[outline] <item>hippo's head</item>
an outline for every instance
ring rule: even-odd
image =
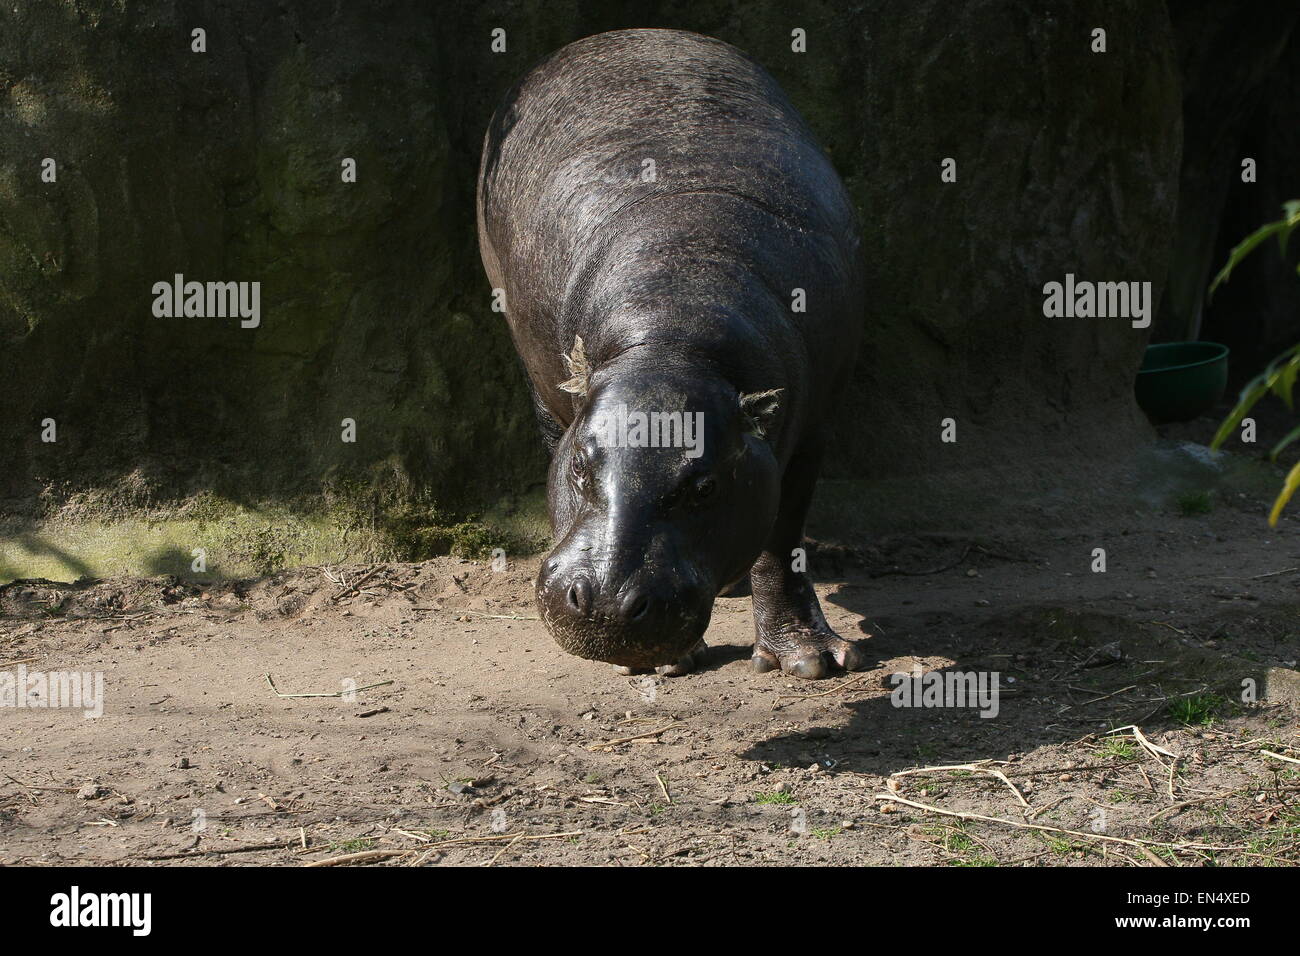
[[[541,564],[536,591],[542,618],[560,647],[578,656],[630,667],[651,667],[676,662],[703,636],[718,592],[743,577],[761,550],[776,515],[781,478],[769,440],[779,413],[780,391],[741,395],[723,380],[710,376],[658,370],[648,373],[593,378],[587,399],[556,449],[549,476],[549,505],[557,543]]]

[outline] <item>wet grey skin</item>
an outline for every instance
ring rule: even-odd
[[[720,41],[677,30],[629,30],[593,36],[562,48],[509,90],[486,134],[478,185],[478,228],[481,256],[492,288],[504,290],[507,322],[530,383],[539,424],[551,453],[547,498],[556,545],[541,563],[536,590],[541,619],[561,648],[580,657],[610,662],[623,672],[685,673],[698,662],[715,597],[749,575],[756,626],[753,666],[811,679],[865,666],[865,655],[828,626],[808,575],[793,565],[823,454],[825,430],[850,372],[864,316],[862,267],[856,219],[840,179],[802,119],[772,78],[745,54]],[[609,442],[602,424],[621,407],[630,411],[700,414],[703,440],[698,458],[683,447],[628,447]]]

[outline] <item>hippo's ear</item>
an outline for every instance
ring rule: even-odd
[[[784,389],[776,389],[765,391],[741,394],[739,400],[745,431],[761,438],[765,438],[775,430],[781,414],[781,399]]]
[[[580,336],[575,336],[574,346],[571,353],[561,355],[564,362],[570,378],[558,385],[560,389],[582,397],[587,395],[590,374],[590,370],[585,353],[583,341]]]

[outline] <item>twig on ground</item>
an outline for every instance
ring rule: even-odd
[[[18,780],[6,772],[5,776],[14,783],[30,792],[28,795],[31,802],[36,803],[37,801],[35,797],[31,796],[30,791],[47,791],[71,793],[77,793],[79,788],[71,787],[50,786],[30,785]]]
[[[1276,753],[1272,751],[1264,749],[1262,749],[1258,752],[1263,755],[1287,762],[1296,764],[1300,764],[1300,759],[1295,758]]]
[[[1052,809],[1069,798],[1068,795],[1056,799],[1050,803],[1031,810],[1025,815],[1027,819],[1033,820],[1046,811]]]
[[[673,721],[665,726],[638,734],[617,738],[608,742],[589,744],[588,749],[594,751],[609,749],[625,743],[641,739],[656,737],[666,731],[679,726],[679,721]]]
[[[332,596],[331,601],[337,602],[348,596],[376,574],[383,570],[383,566],[379,565],[371,569],[341,591]]]
[[[281,841],[230,848],[217,848],[206,850],[191,851],[163,854],[146,855],[138,858],[146,860],[157,860],[180,859],[184,858],[235,854],[283,848],[287,849],[293,846],[293,840]]]
[[[655,776],[664,795],[669,805],[673,805],[673,800],[669,792],[664,778],[656,771]]]
[[[1065,834],[1071,836],[1105,842],[1119,843],[1136,847],[1144,846],[1159,847],[1185,851],[1198,850],[1223,851],[1236,851],[1244,848],[1239,846],[1216,846],[1188,843],[1184,844],[1147,840],[1139,838],[1125,838],[1083,831],[1078,831],[980,814],[952,811],[909,800],[890,793],[881,793],[873,797],[879,801],[900,803],[924,811],[965,820],[993,823],[1018,828]]]
[[[1187,807],[1231,796],[1238,795],[1239,791],[1226,791],[1180,802],[1161,809],[1147,818],[1147,824],[1151,824],[1165,815],[1175,813]]]
[[[1109,699],[1118,695],[1134,689],[1140,685],[1131,685],[1105,695],[1087,700],[1075,705],[1068,705],[1058,712],[1062,713],[1075,707],[1081,707]],[[1069,685],[1071,690],[1077,690],[1082,688],[1078,688]]]
[[[486,865],[490,867],[504,854],[510,850],[522,838],[522,833],[521,835],[512,840],[499,850]]]
[[[847,681],[843,682],[829,690],[813,694],[795,695],[780,695],[774,699],[773,709],[780,709],[782,701],[807,700],[819,698],[838,693],[857,685],[870,676],[872,672],[867,672]]]
[[[1125,731],[1131,731],[1134,738],[1146,751],[1152,755],[1161,766],[1165,766],[1159,755],[1163,755],[1176,760],[1180,756],[1151,743],[1145,736],[1137,725],[1127,725],[1107,732],[1108,735]]]
[[[1159,867],[1169,867],[1169,864],[1154,853],[1146,846],[1139,846],[1138,849],[1150,862]]]
[[[308,868],[321,867],[330,867],[393,857],[403,857],[415,854],[418,850],[412,849],[403,849],[401,850],[370,850],[352,853],[310,862],[303,865]]]
[[[1257,580],[1294,572],[1300,571],[1300,567],[1293,567],[1258,575],[1252,577],[1251,580]]]
[[[970,764],[950,765],[903,770],[891,774],[891,778],[902,776],[933,772],[956,771],[965,771],[989,774],[1001,780],[1011,791],[1022,806],[1028,808],[1030,805],[1025,799],[1019,790],[1001,770],[983,763],[972,763]]]
[[[507,841],[512,845],[516,842],[574,837],[582,835],[583,831],[579,830],[548,834],[538,834],[514,833],[495,836],[453,838],[447,840],[427,842],[415,849],[393,850],[371,850],[352,853],[304,864],[307,867],[318,867],[344,865],[397,856],[407,856],[420,852],[453,845],[464,845]]]
[[[270,675],[266,673],[265,679],[277,697],[284,698],[339,698],[348,693],[357,693],[366,690],[395,683],[393,680],[383,681],[346,691],[323,693],[294,693],[288,694],[279,692]]]
[[[473,615],[482,618],[515,621],[539,621],[540,617],[536,616],[520,615],[516,614],[506,615],[482,612],[466,609],[457,610],[453,609],[445,609],[448,613]]]

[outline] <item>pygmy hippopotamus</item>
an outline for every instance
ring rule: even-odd
[[[747,55],[719,40],[677,30],[639,29],[606,33],[573,42],[542,62],[507,93],[486,133],[478,182],[477,211],[481,257],[531,384],[533,403],[551,454],[547,497],[556,544],[541,565],[535,588],[543,622],[564,650],[623,669],[683,673],[697,661],[716,596],[749,576],[756,626],[753,665],[809,679],[864,666],[865,654],[829,628],[798,550],[826,439],[826,425],[851,369],[863,318],[863,274],[856,218],[843,185],[809,128],[771,76]]]

